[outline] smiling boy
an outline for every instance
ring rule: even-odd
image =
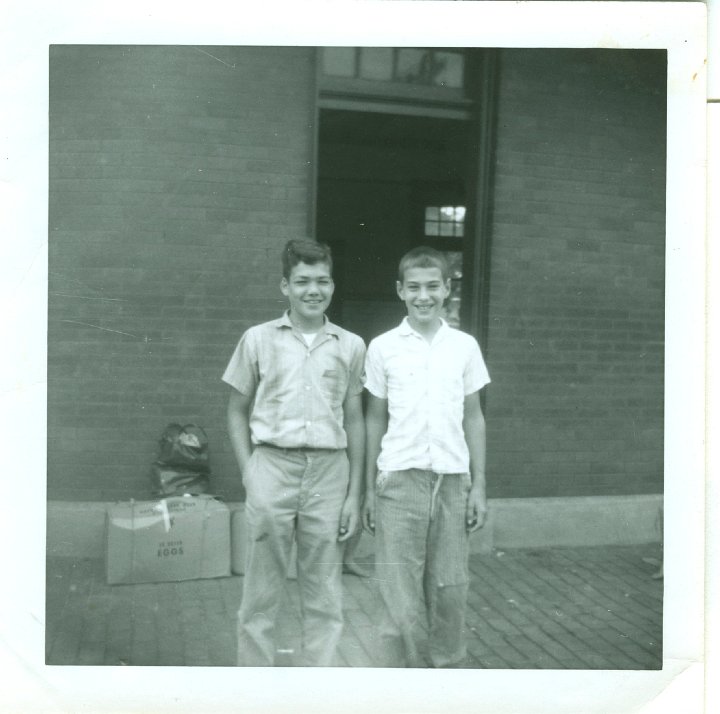
[[[400,261],[397,294],[407,307],[407,316],[398,327],[375,338],[368,347],[366,363],[366,387],[369,393],[366,416],[366,489],[363,517],[364,527],[376,536],[376,570],[383,606],[380,622],[380,666],[425,666],[418,633],[419,618],[423,609],[429,626],[428,659],[433,667],[449,667],[461,665],[467,652],[464,633],[468,583],[469,533],[483,527],[487,510],[485,488],[485,423],[478,392],[490,379],[478,345],[474,337],[448,326],[442,318],[443,305],[450,293],[449,269],[443,254],[430,248],[419,247],[406,254]]]
[[[238,615],[238,664],[246,666],[273,666],[275,653],[274,627],[285,584],[293,538],[297,544],[297,565],[302,615],[302,650],[300,663],[309,666],[331,666],[342,628],[341,577],[342,549],[358,527],[364,452],[364,425],[362,413],[362,385],[365,348],[361,338],[332,324],[325,316],[333,294],[332,259],[328,246],[308,240],[290,240],[283,250],[281,291],[289,300],[289,309],[281,318],[250,328],[240,340],[222,379],[232,388],[228,408],[228,431],[246,492],[247,550],[242,602]]]

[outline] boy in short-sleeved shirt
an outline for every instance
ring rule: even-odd
[[[343,547],[358,527],[363,465],[364,427],[362,412],[362,389],[365,346],[359,337],[330,323],[324,315],[333,293],[331,254],[327,246],[311,241],[289,241],[284,250],[281,289],[291,307],[281,318],[251,328],[242,336],[222,378],[232,387],[228,410],[229,434],[242,476],[246,497],[247,550],[242,602],[238,614],[238,664],[246,666],[273,666],[275,657],[274,626],[284,589],[293,539],[297,544],[298,581],[303,615],[301,665],[326,666],[332,664],[342,628],[341,575]]]
[[[366,491],[363,519],[365,527],[376,536],[376,571],[382,599],[380,662],[381,666],[424,666],[425,662],[418,633],[418,622],[423,609],[429,623],[428,658],[433,667],[459,666],[467,654],[464,633],[468,585],[469,533],[483,527],[487,512],[485,489],[485,424],[478,393],[490,380],[476,339],[447,325],[440,315],[451,288],[445,256],[433,249],[421,247],[408,252],[400,262],[398,293],[409,313],[399,326],[375,338],[369,345],[366,361],[366,387],[369,393],[366,417]]]

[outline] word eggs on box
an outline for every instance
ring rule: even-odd
[[[154,501],[116,503],[108,509],[106,521],[107,542],[106,557],[107,579],[108,584],[162,582],[229,576],[231,560],[230,549],[230,512],[226,505],[208,495],[171,497]]]

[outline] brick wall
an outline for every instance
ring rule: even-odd
[[[226,388],[218,379],[240,334],[250,325],[276,316],[284,304],[278,289],[278,253],[286,238],[307,233],[310,200],[314,107],[312,50],[301,48],[83,47],[55,46],[50,51],[50,237],[48,496],[60,500],[102,500],[149,497],[148,471],[160,432],[170,420],[204,424],[210,436],[215,489],[230,500],[243,497],[225,432]],[[664,54],[565,50],[508,50],[502,51],[488,335],[484,348],[494,382],[487,393],[489,493],[493,497],[649,493],[662,491],[662,429],[665,130]]]
[[[501,67],[490,289],[490,323],[486,349],[493,382],[487,394],[489,494],[496,496],[529,496],[661,493],[663,470],[664,213],[665,149],[665,52],[646,52],[559,50],[506,50],[501,53]]]
[[[314,112],[314,51],[304,48],[83,47],[54,45],[50,52],[50,112],[48,498],[64,500],[100,500],[148,497],[147,471],[163,427],[172,421],[200,423],[210,435],[215,490],[230,499],[240,498],[241,492],[225,431],[226,388],[219,378],[241,332],[252,324],[276,316],[284,303],[278,289],[280,248],[287,238],[307,235]]]

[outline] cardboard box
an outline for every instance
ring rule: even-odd
[[[226,505],[207,495],[170,497],[154,501],[117,503],[109,508],[106,521],[107,541],[106,562],[108,583],[140,583],[174,581],[230,576],[230,512]]]
[[[247,536],[245,514],[244,508],[240,508],[233,511],[231,519],[231,530],[232,574],[243,575],[245,571],[245,564],[247,544]],[[297,579],[297,549],[295,541],[293,541],[290,560],[287,577],[290,579]]]

